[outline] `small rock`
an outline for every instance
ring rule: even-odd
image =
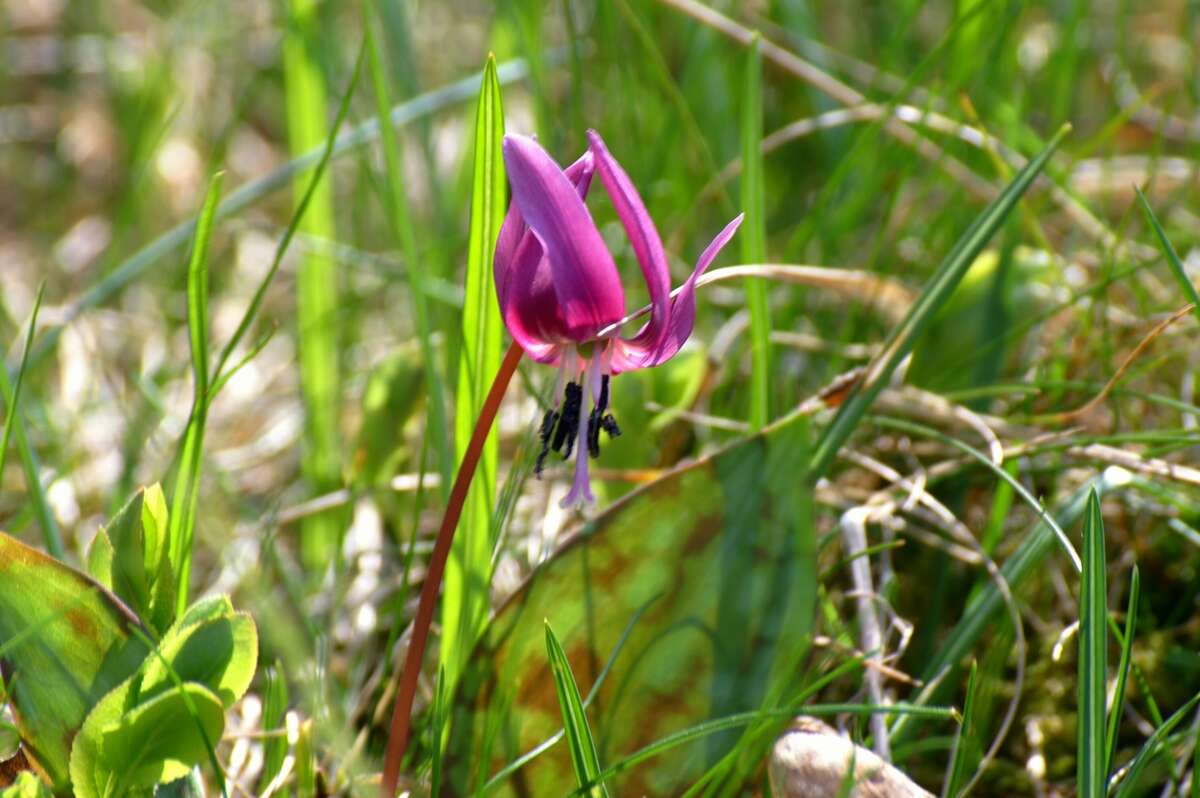
[[[775,743],[768,766],[772,794],[784,798],[834,798],[840,794],[851,761],[854,767],[854,785],[849,792],[850,798],[934,798],[931,794],[919,786],[899,770],[869,750],[855,745],[826,724],[807,718],[798,718]]]

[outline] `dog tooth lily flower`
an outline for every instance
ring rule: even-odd
[[[562,503],[563,508],[594,501],[589,485],[588,458],[599,456],[599,433],[617,436],[621,432],[609,410],[609,377],[622,372],[659,365],[675,355],[690,335],[694,326],[696,281],[738,229],[743,217],[739,214],[703,251],[692,273],[672,298],[667,260],[659,234],[632,182],[595,131],[588,131],[589,151],[564,170],[532,138],[511,134],[504,137],[502,153],[514,196],[499,234],[494,259],[494,275],[500,309],[508,330],[533,360],[560,368],[555,394],[563,397],[542,419],[538,474],[550,449],[568,458],[577,449],[573,485]],[[628,236],[647,285],[651,302],[650,318],[632,338],[621,338],[618,327],[625,316],[625,299],[617,268],[584,202],[593,177],[597,173]],[[585,390],[592,409],[585,413]]]

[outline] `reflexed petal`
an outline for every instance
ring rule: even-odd
[[[494,282],[500,307],[503,314],[506,303],[508,273],[518,254],[519,247],[528,239],[534,240],[521,214],[518,202],[510,202],[506,216],[499,233],[494,256]],[[594,171],[594,158],[590,151],[586,151],[583,155],[563,171],[582,199],[586,198]],[[536,245],[540,254],[540,245]]]
[[[666,256],[657,230],[640,196],[624,170],[611,155],[600,136],[594,131],[588,130],[589,147],[596,157],[596,166],[601,180],[627,233],[647,284],[652,307],[650,319],[634,339],[639,348],[654,349],[661,345],[667,332],[669,313],[670,276]]]
[[[531,139],[513,134],[504,138],[503,151],[507,170],[513,190],[514,203],[545,253],[548,269],[535,266],[531,274],[523,251],[524,241],[518,248],[505,281],[505,288],[499,290],[507,305],[506,318],[535,311],[528,301],[518,302],[514,293],[518,288],[526,292],[525,299],[547,300],[546,283],[557,298],[559,320],[565,325],[560,339],[546,342],[586,341],[603,327],[621,318],[624,311],[624,297],[615,265],[576,188],[547,153]],[[538,319],[521,319],[524,325],[553,333],[549,310],[537,310]],[[583,187],[586,191],[586,166],[581,166]]]
[[[612,373],[616,373],[659,365],[674,356],[690,336],[693,330],[695,313],[695,283],[736,232],[745,215],[740,213],[713,240],[702,253],[692,273],[672,301],[666,336],[661,346],[655,349],[639,346],[636,340],[617,339],[614,343]]]

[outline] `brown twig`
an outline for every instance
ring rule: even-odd
[[[501,401],[524,352],[515,340],[509,347],[486,398],[454,482],[447,507],[431,554],[421,592],[392,717],[381,785],[381,797],[388,798],[395,796],[399,781],[400,768],[406,749],[411,726],[411,713],[433,613],[457,524],[486,439],[492,427]]]

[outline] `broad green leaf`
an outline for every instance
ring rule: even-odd
[[[114,798],[186,776],[192,767],[207,761],[224,728],[224,707],[218,697],[200,684],[188,683],[170,689],[144,702],[135,702],[133,684],[130,680],[108,694],[88,717],[75,742],[71,758],[71,773],[76,796],[80,798]]]
[[[505,171],[502,155],[504,117],[494,55],[489,57],[484,72],[476,109],[473,155],[473,179],[467,263],[454,428],[455,462],[461,462],[501,359],[501,322],[493,273],[495,245],[506,211]],[[442,602],[442,635],[439,656],[451,689],[481,629],[489,609],[492,559],[492,514],[495,503],[498,443],[494,428],[489,434],[468,493],[445,572]]]
[[[807,453],[803,426],[792,424],[773,428],[678,470],[632,494],[578,530],[495,616],[459,683],[447,757],[446,790],[468,795],[489,777],[558,733],[563,721],[545,649],[544,620],[562,635],[575,678],[594,685],[613,650],[620,649],[590,706],[594,738],[601,761],[614,761],[688,726],[742,712],[779,707],[796,695],[815,605],[815,537],[800,494]],[[679,794],[739,742],[739,727],[730,727],[628,769],[607,785],[614,795]],[[531,794],[567,794],[578,786],[567,749],[554,745],[515,770],[513,777]],[[499,784],[496,794],[514,794],[513,779]],[[644,613],[636,626],[628,623],[637,613]]]
[[[148,649],[132,631],[141,627],[135,615],[96,581],[0,532],[0,655],[25,753],[59,791],[66,788],[70,743],[90,710],[108,692],[136,671]]]
[[[559,702],[567,744],[576,778],[580,787],[596,781],[601,771],[598,754],[582,702],[580,693],[565,652],[553,632],[548,620],[545,627],[547,653]],[[606,788],[601,783],[587,792],[592,796],[608,796]]]
[[[1077,737],[1077,787],[1080,798],[1102,798],[1106,791],[1106,697],[1107,629],[1106,568],[1104,530],[1099,496],[1093,489],[1089,495],[1083,534],[1084,542],[1082,580],[1080,592],[1077,678],[1078,700]]]
[[[98,533],[89,550],[88,568],[97,579],[108,586],[149,626],[160,634],[169,626],[175,611],[175,585],[166,544],[167,536],[165,499],[158,484],[150,488],[139,490],[116,515],[107,527]]]
[[[171,628],[164,637],[155,654],[147,659],[138,693],[139,702],[172,688],[174,680],[168,666],[174,670],[174,675],[184,682],[198,682],[219,696],[225,706],[229,707],[242,696],[252,680],[257,662],[258,643],[256,626],[247,613],[230,613]]]
[[[111,540],[105,530],[101,528],[97,532],[88,548],[86,562],[88,574],[109,591],[113,591],[113,563],[115,554]]]

